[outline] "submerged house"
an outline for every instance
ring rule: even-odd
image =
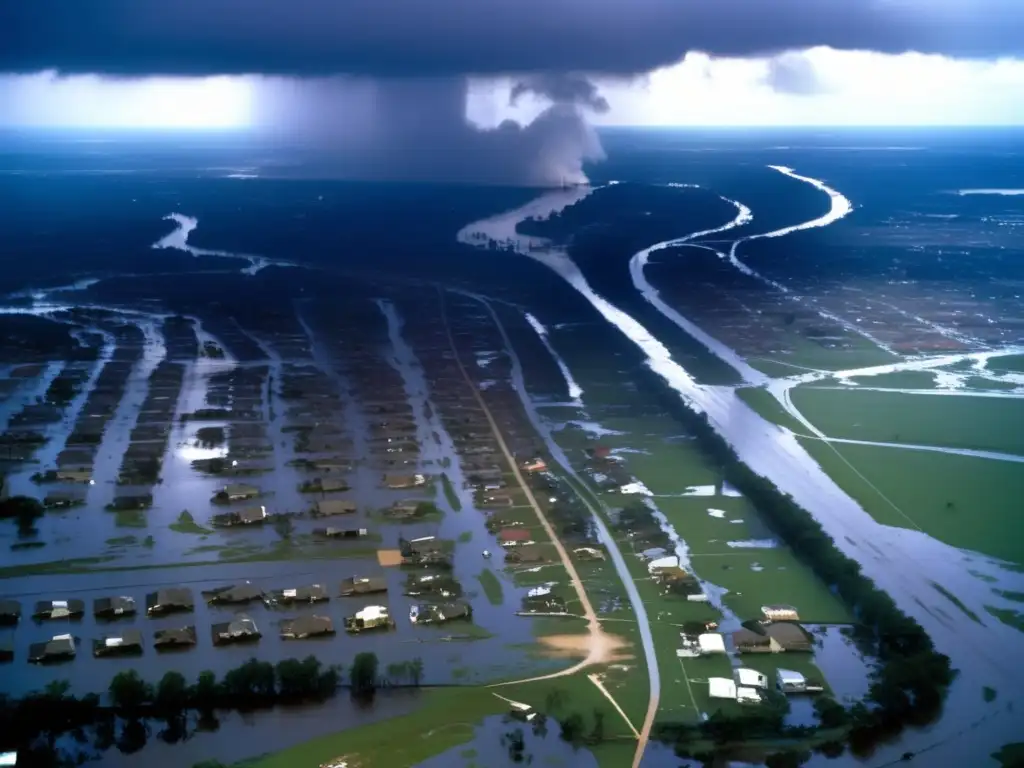
[[[287,588],[280,590],[275,590],[264,596],[264,602],[269,606],[280,604],[284,605],[301,604],[299,603],[311,604],[328,601],[329,597],[327,590],[323,585],[315,584],[296,588]]]
[[[764,628],[764,633],[786,652],[811,652],[813,648],[813,641],[809,633],[799,624],[787,621],[773,623]]]
[[[135,629],[127,629],[122,632],[115,634],[106,635],[99,639],[93,641],[93,655],[97,657],[126,655],[137,655],[142,653],[143,649],[142,633]]]
[[[414,624],[439,624],[460,619],[470,619],[472,615],[472,608],[470,604],[462,601],[455,601],[450,603],[434,604],[420,604],[411,606],[409,616],[410,622]]]
[[[499,531],[498,538],[500,546],[508,548],[522,546],[534,543],[533,535],[529,530],[523,527],[515,527],[513,528],[504,528]]]
[[[158,650],[168,650],[189,648],[196,645],[197,639],[196,628],[192,625],[176,628],[172,628],[159,630],[154,633],[154,647]]]
[[[342,538],[347,539],[362,538],[369,535],[369,530],[365,528],[341,528],[330,526],[327,527],[313,528],[313,535],[326,538]]]
[[[530,589],[522,602],[522,612],[527,613],[566,613],[566,604],[564,599],[553,594],[551,586],[541,586]]]
[[[40,620],[77,619],[82,617],[85,611],[85,605],[83,601],[78,599],[64,600],[40,601],[35,604],[33,618]]]
[[[354,576],[343,580],[340,587],[340,592],[341,596],[349,596],[382,593],[387,592],[387,583],[385,578],[381,577],[360,577]]]
[[[403,594],[407,596],[432,596],[448,598],[456,598],[461,596],[463,591],[460,583],[452,576],[448,574],[424,574],[422,575],[409,575],[406,581]]]
[[[261,492],[259,488],[250,484],[240,483],[232,483],[227,485],[216,494],[215,500],[231,502],[252,499],[258,497]]]
[[[355,502],[348,500],[332,499],[316,501],[313,505],[312,515],[319,517],[326,517],[339,515],[354,514],[357,510],[357,506]]]
[[[171,613],[192,611],[194,607],[194,602],[191,591],[187,588],[172,587],[158,590],[146,596],[147,615],[152,616],[165,615]]]
[[[75,640],[71,634],[55,635],[51,640],[44,642],[31,644],[29,648],[28,659],[30,663],[47,663],[73,659],[76,654]]]
[[[264,595],[262,590],[247,581],[241,584],[225,586],[201,592],[203,597],[209,605],[222,605],[245,604],[257,600],[263,599]]]
[[[342,492],[350,490],[350,485],[343,479],[339,477],[331,478],[324,478],[318,477],[301,484],[300,491],[304,493],[321,493]]]
[[[93,608],[94,616],[98,619],[112,620],[117,618],[134,616],[136,612],[136,603],[133,597],[127,596],[115,596],[113,597],[98,598],[94,601]]]
[[[20,619],[22,610],[20,602],[13,600],[0,600],[0,626],[9,626],[16,625]]]
[[[344,618],[344,624],[346,632],[355,633],[375,629],[389,629],[394,628],[395,624],[386,606],[372,605],[363,608],[352,616]]]
[[[253,642],[258,640],[261,636],[256,624],[252,618],[244,614],[238,614],[232,621],[223,623],[214,624],[211,629],[213,644],[220,645],[243,642]]]
[[[400,552],[403,557],[411,557],[417,555],[423,555],[429,553],[442,552],[448,549],[449,542],[439,539],[435,536],[425,536],[409,540],[399,537],[399,548]]]
[[[424,486],[427,480],[426,476],[422,474],[383,474],[382,482],[388,489],[403,489]]]
[[[327,617],[318,615],[309,615],[283,621],[280,626],[280,635],[282,639],[293,640],[322,636],[329,636],[336,633],[331,619]]]
[[[10,662],[14,657],[14,651],[13,644],[9,641],[5,639],[0,639],[0,663]]]
[[[382,515],[389,519],[412,519],[426,515],[429,511],[433,511],[428,502],[421,500],[402,500],[395,502],[389,507],[382,511]]]
[[[215,515],[211,519],[212,524],[219,527],[226,527],[250,525],[258,525],[264,523],[267,518],[266,506],[259,506],[242,509],[237,511]]]
[[[544,563],[549,559],[545,554],[541,547],[535,544],[529,544],[511,548],[507,553],[505,557],[505,563],[528,564]]]

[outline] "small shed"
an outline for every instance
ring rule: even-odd
[[[655,577],[664,571],[672,569],[679,569],[679,558],[673,555],[671,556],[662,557],[653,560],[647,564],[648,572]]]

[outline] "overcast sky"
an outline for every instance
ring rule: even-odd
[[[508,104],[516,80],[502,80],[507,73],[543,73],[551,84],[559,73],[580,72],[592,75],[609,105],[592,116],[595,123],[620,125],[1001,124],[1024,123],[1024,0],[513,0],[180,0],[164,3],[112,0],[69,5],[61,0],[0,3],[0,124],[198,126],[245,125],[260,112],[258,79],[212,77],[220,75],[403,77],[474,77],[467,110],[476,122],[493,124],[510,115],[524,120],[541,108],[546,84]],[[123,81],[152,75],[193,76],[190,80]],[[576,99],[563,88],[557,98]]]

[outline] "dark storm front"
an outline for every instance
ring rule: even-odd
[[[314,653],[326,663],[349,664],[358,651],[373,649],[384,664],[422,657],[428,682],[485,682],[509,676],[526,664],[531,622],[514,616],[527,589],[507,577],[502,553],[477,506],[499,504],[476,450],[464,400],[439,319],[438,284],[487,295],[511,318],[526,309],[543,320],[586,393],[576,421],[627,413],[629,397],[601,393],[602,366],[615,365],[622,387],[658,396],[642,354],[594,314],[584,298],[544,265],[493,246],[486,252],[453,241],[465,223],[525,203],[534,190],[318,182],[308,156],[269,147],[230,148],[197,142],[182,153],[153,142],[85,151],[20,148],[6,157],[0,195],[14,225],[0,232],[11,314],[4,314],[3,383],[7,492],[39,497],[50,509],[25,527],[5,522],[1,596],[21,602],[24,619],[5,635],[15,656],[4,668],[3,689],[17,695],[66,679],[77,693],[103,690],[116,671],[136,667],[150,680],[177,669],[193,680],[204,668],[224,672],[253,655],[272,661]],[[549,222],[527,222],[518,232],[568,240],[570,254],[595,291],[643,323],[702,384],[738,384],[740,377],[655,310],[630,281],[629,256],[657,240],[718,226],[733,215],[717,196],[659,185],[679,181],[698,183],[754,209],[758,232],[781,228],[822,215],[822,195],[764,168],[768,163],[795,167],[842,190],[859,207],[847,220],[825,229],[747,243],[740,256],[760,273],[810,298],[813,311],[800,308],[709,251],[692,247],[654,256],[647,275],[674,307],[749,360],[827,369],[840,353],[854,366],[888,362],[897,354],[974,349],[955,336],[973,335],[988,347],[1019,343],[1019,247],[1023,197],[956,195],[959,190],[1020,187],[1019,136],[1009,134],[898,133],[771,133],[741,138],[658,132],[609,132],[610,159],[594,181],[624,179]],[[406,541],[432,536],[453,546],[452,572],[473,617],[435,627],[410,623],[409,570],[385,566]],[[325,733],[368,717],[335,700],[320,717],[306,711],[266,743],[250,737],[267,722],[289,722],[290,713],[256,716],[244,756],[237,751],[239,718],[226,718],[220,734],[196,738],[185,754],[151,745],[146,756],[173,764],[210,755],[229,761]],[[92,643],[111,629],[91,616],[94,599],[129,594],[142,607],[148,592],[183,586],[196,598],[192,613],[152,619],[140,613],[115,627],[142,630],[143,659],[93,658]],[[456,342],[484,389],[500,393],[512,376],[486,313],[473,298],[447,296]],[[317,605],[207,605],[201,592],[247,582],[265,594],[321,583],[331,600]],[[149,248],[176,225],[162,218],[174,210],[196,219],[188,245],[314,267],[252,269],[248,259]],[[77,639],[77,658],[53,667],[26,664],[30,645],[67,633]],[[331,618],[335,638],[301,643],[280,638],[281,620],[315,615]],[[215,647],[210,629],[244,611],[261,630],[257,644]],[[388,608],[396,629],[347,635],[343,621],[376,604]],[[194,624],[197,646],[169,656],[152,649],[154,631]],[[83,600],[82,619],[32,622],[35,601]],[[508,424],[523,431],[516,458],[530,459],[540,446],[519,406],[508,405]],[[893,353],[882,350],[818,312],[856,318]],[[341,596],[351,578],[384,579],[387,593]],[[530,358],[527,380],[546,375],[559,393],[563,373]],[[374,718],[404,713],[413,703],[380,696]],[[480,570],[497,573],[506,597],[490,600]],[[734,597],[749,586],[724,570],[707,581],[726,580]],[[949,303],[955,304],[955,335],[940,333]],[[40,290],[98,276],[102,281],[48,293]],[[676,525],[688,542],[696,531]]]

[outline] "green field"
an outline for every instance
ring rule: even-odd
[[[855,376],[848,379],[853,383],[864,387],[906,389],[934,389],[936,385],[935,372],[924,370],[910,370],[906,371],[899,371],[871,376]]]
[[[1024,565],[1024,517],[1020,513],[1021,500],[1024,496],[1024,469],[1019,463],[940,453],[885,447],[825,443],[816,439],[798,438],[805,448],[831,477],[878,521],[887,525],[919,529],[947,543]]]
[[[785,410],[779,401],[769,392],[765,389],[760,387],[737,388],[736,394],[739,398],[763,418],[771,422],[787,428],[797,434],[804,434],[808,432],[807,428]]]
[[[896,362],[900,359],[897,355],[882,350],[866,338],[852,335],[843,340],[851,345],[841,349],[828,348],[789,330],[780,323],[775,330],[780,344],[793,348],[785,353],[778,353],[770,357],[750,357],[747,362],[753,367],[771,376],[790,376],[802,369],[823,370],[841,370],[873,366]]]
[[[485,716],[508,712],[508,705],[486,688],[467,686],[424,690],[417,695],[420,700],[418,708],[410,714],[348,729],[243,763],[244,768],[290,768],[320,765],[336,758],[347,757],[360,768],[412,768],[425,760],[471,740],[476,727]]]
[[[881,442],[900,443],[994,451],[1024,455],[1024,415],[1024,399],[931,395],[914,395],[905,393],[798,387],[791,392],[792,402],[808,420],[830,437]]]
[[[1011,372],[1024,373],[1024,354],[1018,354],[992,358],[988,362],[987,369],[997,372]]]

